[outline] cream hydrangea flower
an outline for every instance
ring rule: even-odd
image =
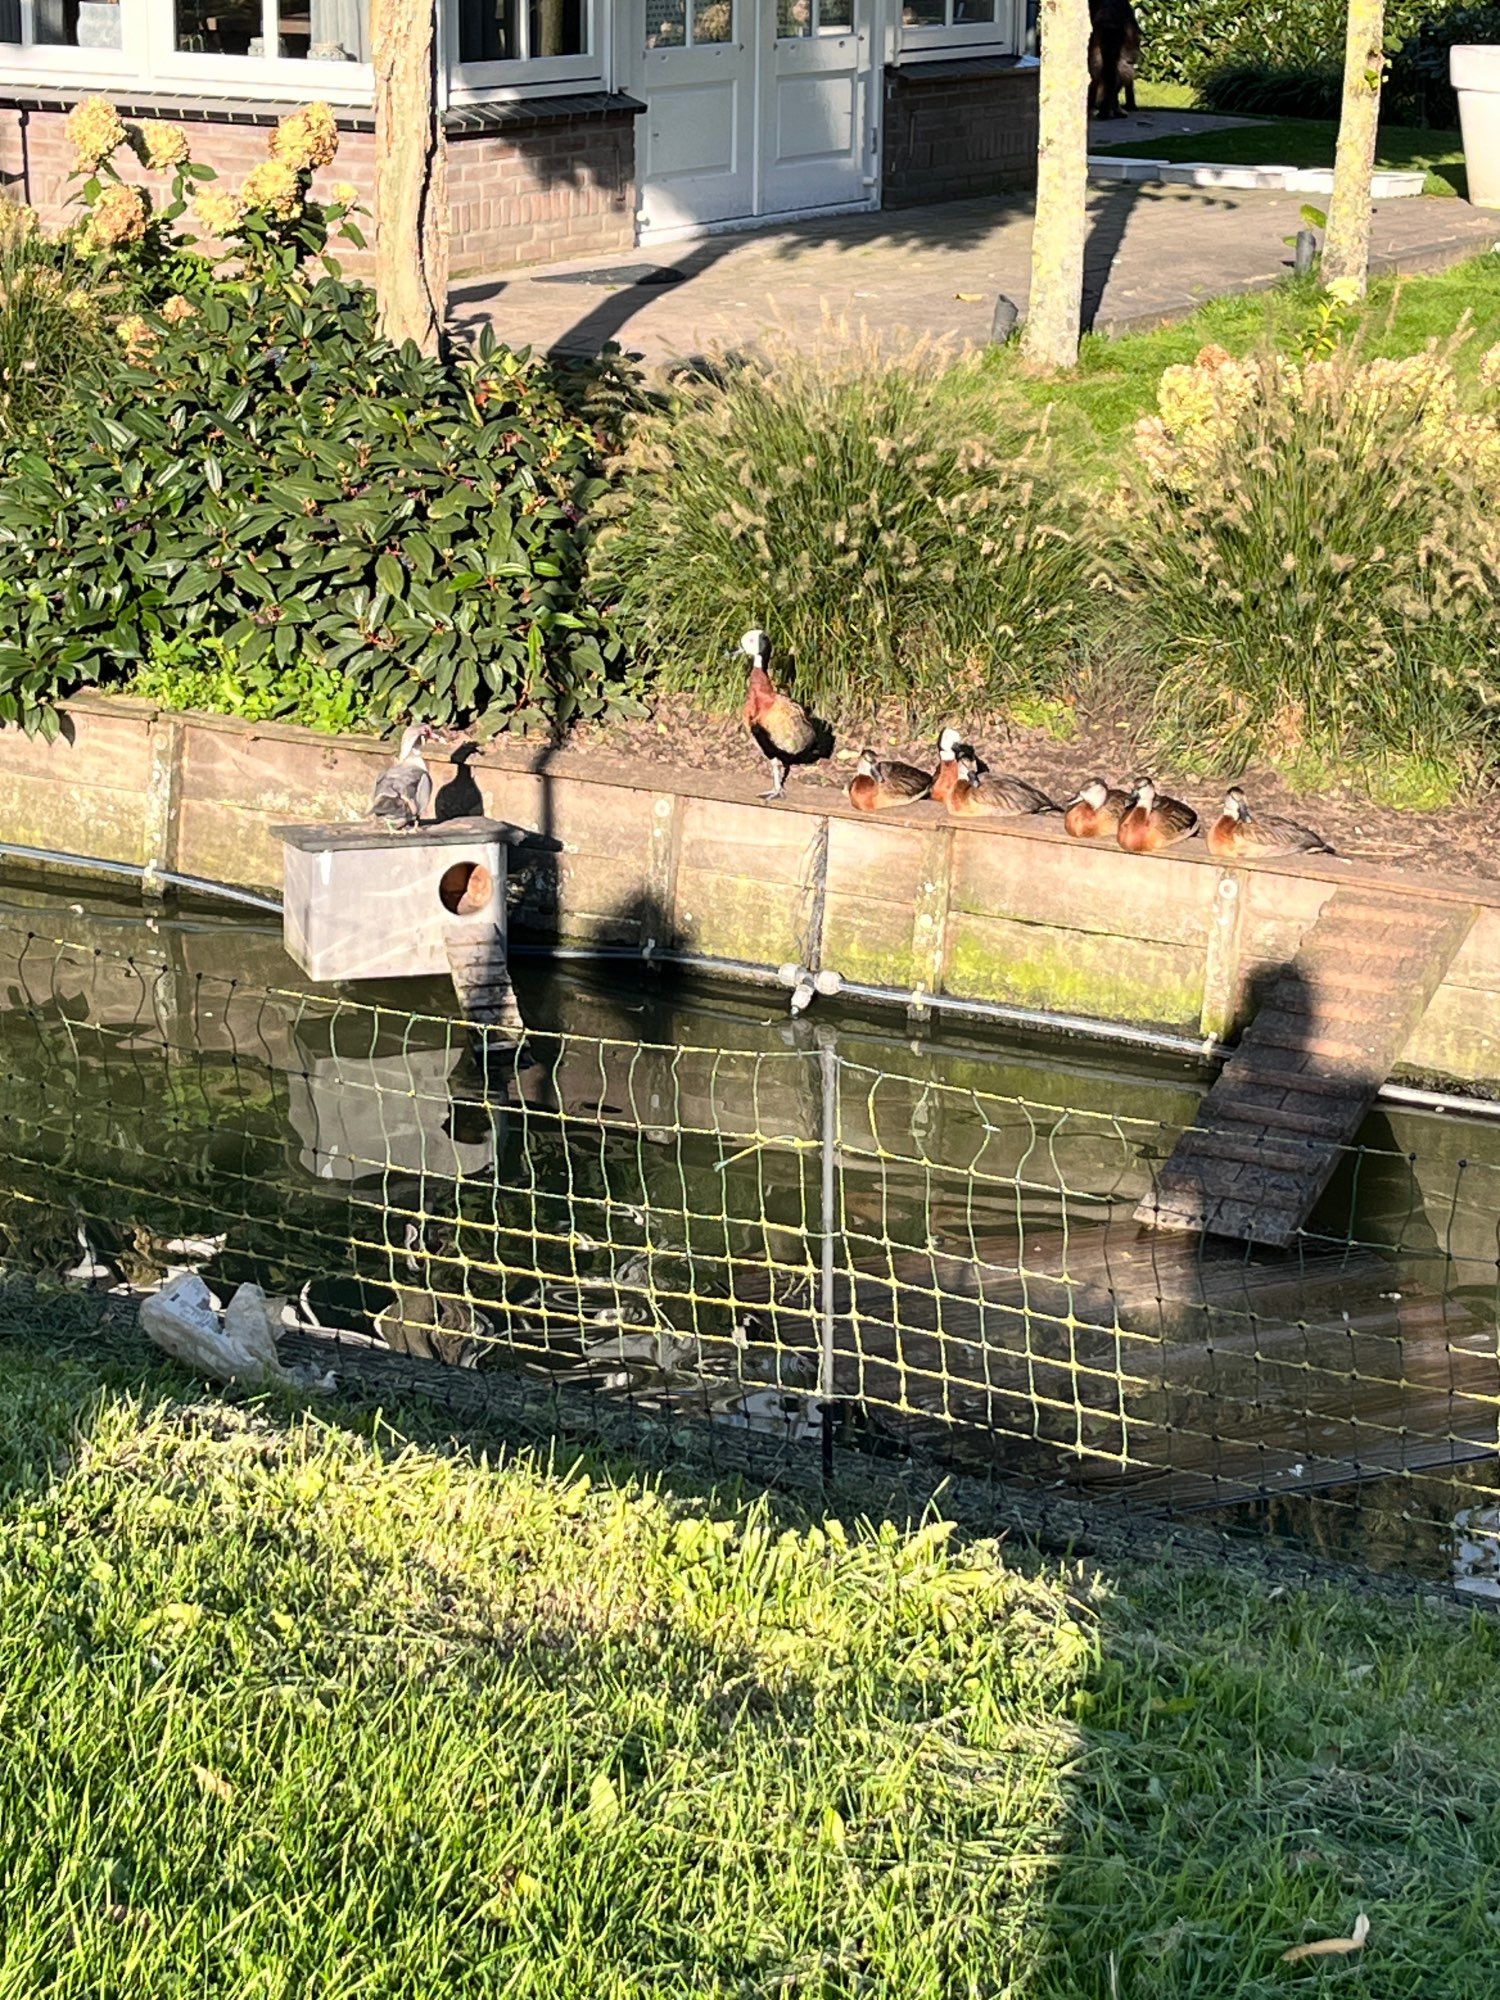
[[[180,295],[172,295],[161,308],[161,317],[167,324],[177,326],[196,316],[196,309],[187,299]]]
[[[102,189],[93,204],[80,235],[80,241],[86,252],[114,249],[143,240],[147,230],[149,211],[145,195],[140,188],[117,182]]]
[[[77,315],[82,315],[92,311],[93,302],[89,294],[81,288],[74,288],[65,295],[63,302],[65,309]]]
[[[346,181],[340,181],[332,184],[328,191],[329,198],[333,203],[350,208],[359,202],[359,190],[354,184]]]
[[[87,172],[95,169],[111,156],[126,139],[126,129],[114,107],[106,98],[96,96],[82,100],[68,117],[65,128],[67,138],[74,148],[76,172]]]
[[[270,158],[257,165],[247,176],[240,189],[240,199],[245,208],[256,208],[277,219],[288,220],[298,212],[302,203],[302,191],[297,171],[284,159]]]
[[[225,238],[238,227],[243,218],[244,204],[241,197],[223,189],[208,189],[199,194],[193,202],[194,217],[209,235],[219,238]]]
[[[1350,276],[1343,276],[1329,281],[1326,287],[1327,296],[1337,305],[1346,309],[1351,308],[1358,304],[1362,295],[1362,287],[1358,279]]]
[[[144,165],[159,171],[171,170],[187,161],[191,155],[187,134],[179,127],[163,120],[145,120],[132,136],[134,149]]]
[[[281,120],[271,138],[269,149],[272,157],[299,171],[325,166],[333,160],[338,150],[338,133],[333,113],[327,103],[317,102],[302,108]]]
[[[155,351],[158,344],[158,337],[147,321],[138,315],[127,315],[118,322],[116,328],[116,337],[125,348],[127,359],[136,360],[145,358]]]

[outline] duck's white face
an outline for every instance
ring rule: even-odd
[[[1142,777],[1135,780],[1132,794],[1135,804],[1147,811],[1152,808],[1156,795],[1154,784],[1149,777]]]
[[[1247,806],[1243,792],[1236,787],[1229,790],[1224,801],[1223,811],[1226,816],[1236,821],[1240,821],[1249,817]]]
[[[865,750],[860,755],[857,765],[857,775],[871,777],[876,776],[876,761],[871,751]]]
[[[939,753],[941,761],[953,761],[962,740],[960,734],[955,728],[947,727],[941,732],[939,740]]]
[[[973,756],[965,755],[958,758],[960,771],[965,780],[971,785],[977,782],[979,774],[977,761]]]
[[[1078,795],[1080,801],[1094,810],[1102,810],[1107,803],[1108,795],[1108,787],[1104,781],[1096,779],[1085,785]]]
[[[422,747],[430,738],[431,731],[427,724],[413,725],[405,731],[401,740],[399,756],[402,762],[420,754]]]
[[[754,661],[762,664],[770,652],[770,642],[766,633],[760,628],[751,628],[744,633],[740,641],[740,651]]]

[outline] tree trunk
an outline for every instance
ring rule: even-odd
[[[1081,319],[1086,224],[1088,53],[1091,25],[1088,0],[1042,0],[1040,13],[1041,51],[1037,193],[1032,244],[1029,304],[1022,333],[1022,350],[1026,360],[1037,367],[1066,369],[1076,366]]]
[[[1348,0],[1344,86],[1328,224],[1322,262],[1323,280],[1352,279],[1363,293],[1367,282],[1371,215],[1371,180],[1374,165],[1383,63],[1384,0]]]
[[[448,274],[448,205],[446,149],[437,100],[438,36],[434,0],[371,0],[371,44],[375,83],[375,256],[377,297],[381,329],[392,342],[414,341],[426,354],[441,352],[446,318]]]

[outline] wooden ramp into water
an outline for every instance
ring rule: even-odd
[[[1137,1220],[1160,1230],[1203,1232],[1271,1246],[1288,1246],[1301,1229],[1423,1015],[1478,914],[1472,906],[1347,889],[1330,898],[1158,1175],[1155,1188],[1136,1210]]]

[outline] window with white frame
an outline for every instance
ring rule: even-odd
[[[122,23],[125,10],[118,0],[0,0],[0,42],[30,49],[120,51],[123,45]]]
[[[456,0],[458,61],[464,83],[471,85],[540,82],[600,74],[600,59],[595,32],[595,0]]]
[[[1016,33],[1017,0],[899,0],[899,45],[902,53],[951,53],[977,45],[987,50],[1014,53],[1017,46]]]
[[[338,101],[369,101],[369,0],[0,0],[0,68],[21,69],[68,87],[97,79],[96,87],[175,91],[190,87],[281,98],[313,93]]]
[[[364,63],[369,60],[368,29],[368,0],[174,0],[173,45],[176,52],[223,57],[325,62]]]

